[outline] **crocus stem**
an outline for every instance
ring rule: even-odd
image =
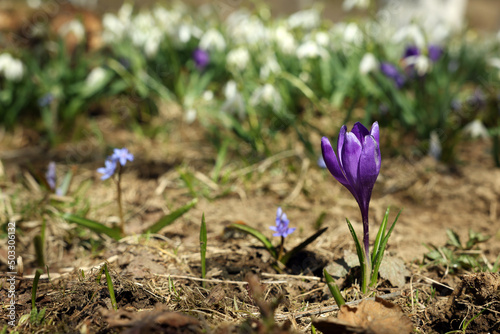
[[[278,254],[277,261],[280,261],[282,256],[284,246],[284,242],[285,238],[283,237],[281,237],[281,241],[279,250]]]
[[[365,293],[367,292],[367,287],[371,279],[371,259],[369,251],[369,227],[368,214],[362,216],[363,224],[363,241],[365,254],[365,265],[364,276],[362,279],[362,292]]]
[[[125,225],[123,211],[121,196],[121,181],[122,167],[119,163],[118,166],[118,174],[116,183],[117,185],[117,199],[119,211],[120,225],[120,229],[122,236],[124,233],[124,227]]]

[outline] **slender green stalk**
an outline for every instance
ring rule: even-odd
[[[125,225],[124,219],[122,202],[121,189],[121,182],[122,168],[121,164],[118,163],[118,174],[116,182],[117,188],[117,199],[119,211],[120,225],[121,236],[122,235],[124,235]]]
[[[284,242],[285,238],[283,237],[281,237],[281,240],[279,249],[277,259],[277,261],[280,261],[282,257],[283,253],[284,246]]]

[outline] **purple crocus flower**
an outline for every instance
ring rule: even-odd
[[[45,176],[46,181],[48,185],[51,190],[54,190],[56,186],[56,163],[52,161],[48,164],[48,167]]]
[[[101,180],[105,180],[109,178],[115,173],[116,167],[116,163],[117,161],[109,159],[105,161],[105,167],[98,168],[97,171],[99,173],[104,175],[101,178]]]
[[[442,55],[443,54],[443,50],[440,46],[432,44],[428,46],[428,55],[429,59],[433,62],[437,62]]]
[[[394,81],[395,84],[398,89],[402,87],[404,85],[405,81],[405,77],[399,71],[396,67],[396,66],[390,63],[386,62],[382,62],[380,66],[380,69],[383,74]]]
[[[287,215],[282,211],[281,207],[278,207],[276,217],[276,226],[272,226],[269,228],[277,233],[272,234],[274,235],[272,236],[279,236],[283,238],[285,238],[290,234],[296,230],[296,228],[289,228],[289,220],[287,219]]]
[[[403,58],[406,58],[420,55],[420,51],[418,47],[413,45],[409,46],[407,46],[403,55]]]
[[[115,162],[119,162],[121,166],[125,166],[126,162],[129,161],[133,161],[134,159],[134,155],[129,152],[127,148],[117,149],[116,147],[113,154],[112,154],[109,159]]]
[[[209,64],[210,60],[210,56],[208,52],[202,49],[198,48],[196,48],[193,52],[192,56],[196,66],[199,70],[202,70]]]
[[[327,168],[334,177],[351,192],[358,204],[362,215],[364,238],[364,246],[367,260],[369,257],[369,227],[368,218],[369,204],[373,188],[380,171],[381,163],[381,157],[379,143],[379,127],[378,122],[374,122],[370,131],[360,123],[358,121],[353,127],[352,132],[348,132],[345,125],[342,126],[339,134],[336,155],[327,137],[323,137],[321,144],[322,152]]]

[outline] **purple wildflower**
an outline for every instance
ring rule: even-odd
[[[48,164],[48,167],[45,176],[46,181],[48,185],[51,190],[54,190],[56,186],[56,163],[52,161]]]
[[[134,155],[129,152],[127,148],[125,148],[119,149],[115,148],[113,153],[109,159],[115,162],[119,162],[121,166],[125,166],[125,165],[127,161],[133,161],[134,159]]]
[[[283,238],[287,237],[290,234],[296,230],[296,228],[289,228],[289,221],[287,218],[286,214],[282,211],[281,207],[278,207],[276,217],[276,226],[272,226],[269,228],[277,233],[272,234],[274,235],[272,236],[279,236]]]
[[[368,218],[369,204],[373,188],[380,171],[381,163],[381,158],[379,142],[379,129],[378,122],[374,122],[370,131],[360,123],[358,121],[353,127],[352,132],[348,132],[345,125],[342,126],[339,134],[336,155],[327,137],[323,137],[321,144],[322,152],[327,168],[334,177],[351,192],[358,204],[361,212],[363,224],[365,253],[368,259],[369,239],[369,227]]]
[[[380,66],[380,69],[383,74],[394,81],[395,84],[398,89],[402,87],[404,85],[405,81],[405,77],[399,71],[396,67],[396,66],[392,64],[387,62],[383,62]]]
[[[412,57],[420,55],[420,51],[418,47],[413,45],[409,46],[407,46],[403,55],[403,59],[405,58]]]
[[[101,178],[101,180],[105,180],[111,177],[114,173],[116,169],[116,160],[111,160],[109,159],[105,161],[105,167],[98,168],[97,171],[99,173],[104,175]]]
[[[210,56],[208,52],[202,49],[198,48],[196,48],[193,52],[192,56],[196,66],[199,70],[202,70],[209,64],[210,60]]]
[[[437,62],[442,55],[443,54],[443,50],[440,46],[431,44],[431,45],[428,46],[428,55],[429,59],[433,62]]]

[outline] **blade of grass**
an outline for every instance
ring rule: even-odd
[[[169,214],[163,217],[155,223],[150,227],[146,229],[143,233],[156,233],[158,232],[165,227],[171,225],[177,219],[183,215],[196,205],[197,201],[198,201],[197,198],[192,199],[189,203]]]
[[[262,243],[265,247],[276,260],[278,254],[276,249],[272,244],[270,240],[260,232],[257,230],[253,228],[246,225],[240,224],[232,224],[227,227],[229,228],[236,229],[251,235],[261,241]]]
[[[117,240],[121,239],[121,233],[119,228],[111,228],[104,225],[98,222],[91,220],[69,213],[62,214],[62,218],[66,220],[76,224],[87,228],[97,233],[105,234],[114,239]]]
[[[318,231],[294,248],[288,252],[282,257],[281,262],[286,265],[290,258],[306,247],[316,239],[328,229],[328,227],[326,227]]]
[[[345,304],[345,301],[341,294],[339,289],[337,285],[333,279],[328,272],[324,268],[323,272],[329,289],[331,293],[334,298],[336,303],[339,307]]]
[[[378,273],[388,241],[389,238],[395,226],[402,211],[401,209],[396,217],[394,222],[387,233],[384,237],[380,245],[379,250],[375,258],[375,260],[372,264],[373,266],[373,270],[372,270],[370,286],[375,286],[376,283],[378,278]]]
[[[35,309],[36,309],[36,298],[38,285],[40,277],[41,276],[43,272],[41,269],[37,269],[35,273],[35,276],[33,281],[32,292],[32,310]]]
[[[217,181],[219,177],[220,173],[220,171],[225,161],[228,149],[229,144],[229,140],[227,139],[225,140],[224,140],[218,152],[217,158],[216,161],[212,174],[212,179],[213,181]]]
[[[104,266],[104,270],[108,287],[108,289],[110,296],[111,301],[113,309],[116,311],[117,311],[117,304],[114,289],[113,283],[109,272],[108,270],[107,263],[105,263]]]
[[[204,213],[203,212],[200,233],[200,244],[201,266],[201,273],[202,279],[205,279],[206,275],[206,261],[207,239],[207,232]],[[206,288],[206,283],[204,280],[202,283],[203,288]]]
[[[388,216],[390,211],[389,207],[386,211],[385,215],[381,224],[375,240],[372,252],[372,255],[371,260],[373,264],[380,247],[381,242],[385,234],[388,218]]]

